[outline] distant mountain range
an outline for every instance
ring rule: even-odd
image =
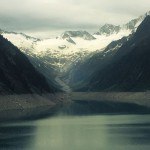
[[[147,86],[149,88],[148,75],[149,70],[146,67],[146,62],[149,63],[148,58],[148,52],[147,47],[144,47],[143,42],[148,46],[149,23],[149,19],[150,11],[142,16],[132,20],[127,23],[123,25],[118,25],[106,24],[93,34],[86,31],[66,31],[59,36],[55,38],[45,39],[40,39],[29,36],[22,33],[11,32],[0,30],[0,34],[9,41],[13,44],[25,54],[33,65],[36,72],[42,73],[47,80],[45,81],[52,87],[50,91],[56,87],[60,87],[58,82],[60,78],[69,84],[74,90],[83,91],[111,91],[115,90],[126,91],[147,90]],[[146,70],[141,70],[142,66]],[[30,87],[27,91],[32,91]],[[144,55],[147,54],[147,57]]]
[[[137,28],[140,24],[145,18],[146,16],[150,15],[150,11],[148,12],[142,16],[138,17],[139,18],[134,19],[123,25],[118,25],[106,24],[100,28],[98,32],[97,32],[94,34],[101,35],[106,35],[108,36],[112,34],[117,34],[122,31],[125,30],[130,30],[132,33],[136,31]]]
[[[33,58],[38,58],[38,60],[42,59],[42,63],[47,67],[47,66],[56,71],[63,72],[67,71],[72,65],[72,64],[76,64],[90,57],[96,53],[104,50],[107,46],[109,44],[113,41],[118,40],[135,32],[137,28],[144,19],[150,12],[149,12],[139,17],[130,21],[126,24],[122,25],[118,25],[106,24],[104,26],[100,27],[99,31],[95,32],[95,34],[91,34],[86,31],[66,31],[59,36],[55,38],[45,39],[39,39],[32,37],[29,36],[22,33],[11,32],[0,30],[0,33],[22,51],[29,56]]]

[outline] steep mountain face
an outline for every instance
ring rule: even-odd
[[[96,72],[107,65],[111,60],[112,58],[118,50],[124,43],[128,41],[129,37],[123,37],[122,39],[115,41],[111,42],[105,49],[105,50],[101,52],[97,52],[90,57],[79,62],[74,66],[70,68],[64,76],[65,79],[70,79],[67,81],[69,81],[68,83],[73,89],[80,88],[84,87],[90,80],[95,72]]]
[[[143,91],[150,90],[150,58],[149,60],[150,54],[150,42],[149,44],[150,38],[150,16],[147,16],[146,18],[138,28],[135,34],[132,35],[129,40],[122,45],[115,54],[109,62],[105,67],[101,68],[92,75],[92,78],[88,84],[88,85],[84,86],[81,90],[100,91]]]
[[[16,47],[9,42],[0,35],[0,94],[12,94],[17,93],[15,94],[32,93],[48,93],[53,92],[56,90],[55,89],[52,85],[50,86],[44,76],[37,71],[29,61],[27,57]]]

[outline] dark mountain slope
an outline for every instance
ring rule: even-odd
[[[147,16],[145,20],[142,23],[137,30],[137,31],[130,39],[130,40],[125,43],[117,52],[113,57],[113,59],[104,68],[99,70],[100,71],[95,72],[90,82],[87,87],[82,88],[82,90],[101,91],[141,91],[150,90],[150,16]]]
[[[11,94],[15,93],[19,94],[26,93],[44,93],[53,92],[55,91],[55,87],[54,89],[53,86],[50,87],[46,80],[44,76],[37,71],[36,70],[29,61],[27,57],[17,48],[8,41],[5,39],[0,35],[0,94]]]
[[[105,67],[110,62],[112,58],[121,46],[127,41],[129,37],[123,37],[122,39],[115,41],[111,42],[105,49],[104,51],[94,54],[93,56],[83,61],[78,63],[77,65],[72,67],[65,75],[66,78],[69,78],[69,82],[70,86],[74,89],[80,88],[88,84],[88,83],[92,78],[95,73],[96,72]]]

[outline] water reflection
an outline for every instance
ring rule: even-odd
[[[15,124],[1,125],[0,128],[0,150],[61,150],[92,150],[90,149],[97,150],[150,150],[150,123],[149,119],[150,115],[114,115],[103,115],[105,116],[68,117],[58,117],[46,119],[30,122],[24,122]]]
[[[108,129],[110,136],[111,134],[110,139],[110,141],[114,142],[120,144],[130,144],[135,145],[133,144],[140,145],[150,145],[150,123],[140,123],[142,124],[138,123],[140,124],[123,124],[113,125],[109,125]],[[116,137],[115,139],[113,138]],[[119,139],[119,143],[118,142]]]
[[[34,126],[22,126],[22,125],[20,126],[16,125],[18,126],[12,125],[13,126],[7,125],[0,125],[0,149],[5,150],[21,150],[28,149],[31,145],[34,138],[34,134],[35,128]]]

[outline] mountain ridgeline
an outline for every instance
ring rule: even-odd
[[[52,93],[57,89],[52,86],[54,85],[49,85],[49,84],[44,76],[36,70],[25,55],[16,47],[0,35],[0,94],[17,94],[36,93],[40,94],[45,93]]]
[[[0,66],[1,74],[1,80],[0,85],[2,93],[6,91],[17,93],[39,92],[39,93],[55,91],[57,89],[65,89],[61,86],[70,87],[74,91],[143,91],[150,90],[150,73],[149,68],[150,64],[149,59],[149,51],[150,46],[149,42],[150,34],[149,30],[150,28],[150,12],[147,13],[122,25],[118,25],[106,24],[99,29],[94,35],[86,31],[66,31],[55,38],[39,39],[28,36],[22,33],[10,32],[0,30],[1,37],[1,62]]]
[[[92,72],[90,73],[87,72],[88,76],[86,76],[85,80],[80,78],[79,81],[76,77],[76,84],[74,84],[73,88],[78,91],[145,91],[150,90],[150,35],[150,16],[147,16],[137,29],[136,32],[131,35],[125,40],[123,40],[123,45],[122,43],[119,47],[118,42],[120,41],[113,42],[106,48],[105,52],[107,50],[107,54],[101,53],[95,55],[78,67],[77,71],[80,72],[83,68],[87,68],[87,70],[92,70],[92,68],[94,68]],[[111,52],[112,45],[118,45],[115,51]],[[72,80],[74,80],[74,75],[70,76],[72,77],[73,76]],[[95,64],[95,69],[94,67]]]
[[[103,25],[99,30],[99,31],[94,34],[101,35],[106,35],[108,36],[115,33],[116,34],[122,30],[130,30],[131,32],[135,32],[135,31],[140,23],[149,15],[150,15],[150,11],[145,14],[135,19],[133,19],[127,23],[122,25],[118,25],[108,24]]]
[[[31,37],[22,33],[10,32],[2,30],[0,30],[0,34],[1,34],[22,51],[28,57],[32,64],[36,67],[39,72],[44,71],[44,75],[46,72],[46,76],[51,76],[48,78],[54,78],[55,80],[55,75],[58,76],[55,74],[61,74],[67,71],[72,67],[81,63],[98,52],[102,52],[112,41],[116,41],[122,39],[120,38],[126,37],[135,32],[137,28],[140,24],[150,12],[147,12],[147,13],[130,21],[125,24],[121,25],[106,24],[98,29],[95,34],[89,33],[88,31],[80,30],[70,31],[66,31],[56,37],[50,37],[46,39],[38,39],[34,37]]]

